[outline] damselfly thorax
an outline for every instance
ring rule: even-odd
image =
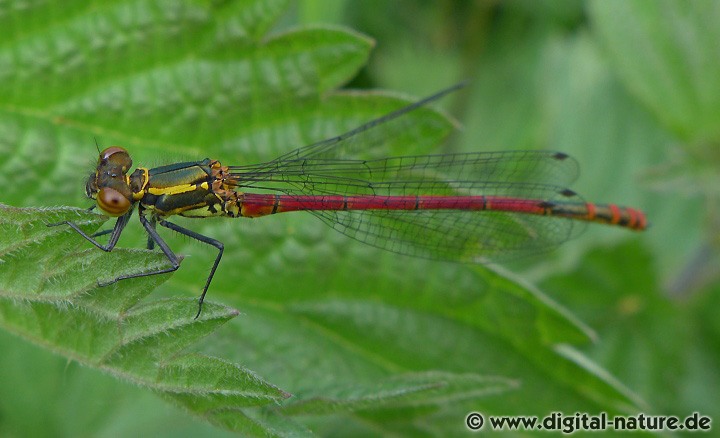
[[[171,267],[154,271],[120,276],[107,284],[124,279],[170,272],[179,268],[180,260],[155,230],[158,224],[215,247],[218,253],[199,300],[198,317],[206,293],[223,253],[223,243],[168,221],[174,214],[192,218],[225,217],[257,217],[293,211],[307,211],[342,233],[375,247],[411,256],[474,263],[480,263],[546,251],[577,235],[583,222],[603,223],[641,231],[648,223],[640,210],[609,204],[588,203],[567,187],[578,175],[578,163],[566,154],[552,151],[516,151],[406,156],[363,160],[352,155],[368,138],[376,143],[380,134],[397,135],[407,127],[398,123],[402,116],[457,89],[459,84],[372,121],[344,134],[290,152],[268,162],[241,166],[227,166],[214,159],[178,163],[152,168],[139,167],[131,172],[132,161],[126,149],[114,146],[101,151],[96,168],[86,183],[86,193],[105,214],[118,218],[112,231],[105,231],[89,236],[73,223],[64,222],[96,246],[106,251],[114,248],[134,209],[138,208],[140,221],[149,235],[148,248],[159,247],[171,262]],[[103,234],[111,234],[108,244],[102,245],[94,238]]]

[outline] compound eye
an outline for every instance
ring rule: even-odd
[[[128,152],[123,148],[118,146],[112,146],[103,150],[100,154],[99,164],[109,164],[116,165],[121,167],[124,174],[132,165],[132,161],[130,157]]]
[[[119,192],[114,189],[105,187],[99,190],[96,201],[99,208],[108,215],[116,217],[121,216],[129,210],[131,206],[131,202]]]

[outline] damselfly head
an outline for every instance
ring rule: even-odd
[[[132,191],[129,184],[127,173],[132,165],[132,161],[127,150],[117,146],[112,146],[100,152],[96,170],[88,179],[86,183],[86,194],[88,198],[95,199],[99,208],[106,214],[113,216],[120,216],[126,213],[132,206]]]

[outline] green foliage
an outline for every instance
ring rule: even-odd
[[[717,251],[718,212],[705,206],[717,204],[719,59],[712,56],[718,9],[702,2],[686,7],[685,2],[513,1],[490,7],[480,2],[371,2],[300,2],[292,7],[288,1],[110,1],[0,2],[0,204],[0,217],[0,327],[20,338],[0,333],[0,435],[222,435],[228,430],[249,435],[450,435],[464,433],[464,417],[470,410],[502,415],[546,415],[553,412],[716,414],[717,324],[714,313],[719,289],[711,266]],[[131,222],[114,252],[99,251],[67,227],[46,227],[50,223],[71,219],[89,233],[109,225],[102,216],[80,209],[49,205],[89,206],[81,191],[96,156],[93,138],[103,147],[118,143],[130,151],[137,166],[214,157],[226,164],[256,163],[343,131],[403,105],[411,99],[389,93],[336,90],[349,82],[425,94],[471,76],[471,86],[444,101],[466,124],[448,150],[548,148],[571,152],[585,169],[577,190],[594,201],[626,203],[646,208],[654,227],[643,237],[597,226],[559,253],[514,268],[524,273],[412,259],[378,251],[341,236],[313,218],[290,214],[250,221],[177,221],[183,225],[223,241],[227,249],[199,320],[194,320],[197,298],[214,252],[161,230],[176,253],[187,255],[177,273],[97,285],[116,276],[168,266],[162,254],[141,249],[146,241],[139,225]],[[454,124],[441,114],[426,108],[409,115],[403,133],[369,149],[371,156],[438,152]],[[306,22],[346,21],[378,41],[372,62],[366,67],[374,41],[348,28]],[[565,308],[528,283],[536,278]],[[681,193],[702,194],[702,199],[684,199]]]
[[[124,281],[105,288],[98,286],[97,272],[114,277],[123,272],[142,271],[166,263],[160,254],[134,250],[118,250],[109,258],[94,250],[78,250],[74,233],[45,224],[69,220],[85,225],[90,231],[102,222],[102,216],[67,208],[53,209],[19,209],[3,207],[0,213],[1,254],[4,260],[0,267],[2,297],[0,323],[5,328],[78,362],[151,389],[215,423],[224,423],[224,411],[276,402],[289,395],[265,382],[250,371],[217,358],[191,353],[181,354],[182,350],[237,315],[237,311],[223,306],[211,305],[206,308],[200,321],[195,321],[188,311],[192,307],[188,299],[159,300],[136,306],[137,301],[149,293],[160,280],[159,275],[144,281]],[[236,428],[248,427],[236,419]]]

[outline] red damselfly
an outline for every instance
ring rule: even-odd
[[[589,204],[567,187],[578,175],[577,162],[564,153],[549,151],[521,151],[422,155],[372,159],[356,158],[368,144],[382,143],[384,134],[403,129],[398,123],[403,116],[461,87],[456,85],[363,125],[342,135],[292,151],[265,163],[241,166],[226,166],[213,159],[179,163],[153,168],[140,167],[131,173],[132,161],[126,149],[114,146],[101,151],[96,169],[87,181],[86,193],[105,214],[118,218],[113,229],[89,235],[72,222],[57,223],[50,226],[66,224],[103,251],[114,249],[136,206],[142,224],[148,234],[148,249],[159,246],[171,264],[169,268],[120,276],[105,285],[124,279],[172,272],[179,268],[180,260],[156,231],[157,224],[217,248],[218,252],[199,299],[198,318],[207,291],[223,254],[222,242],[167,221],[171,215],[199,218],[222,216],[251,218],[292,211],[308,211],[338,231],[370,245],[405,255],[464,262],[480,263],[549,250],[577,234],[583,221],[611,224],[634,230],[646,229],[646,217],[641,211],[612,204]],[[110,234],[109,242],[103,245],[94,238],[103,234]]]

